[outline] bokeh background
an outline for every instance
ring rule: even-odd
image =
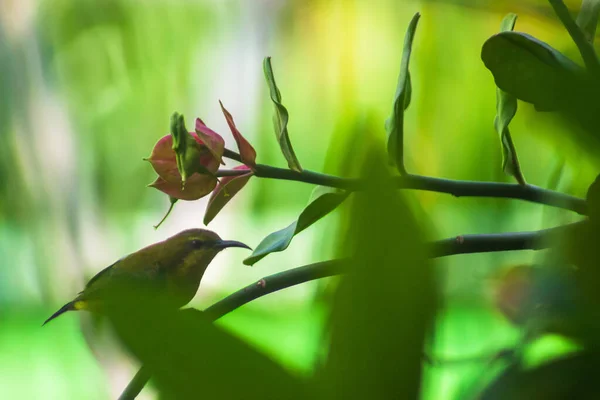
[[[0,0],[0,398],[39,399],[77,398],[96,399],[117,398],[139,366],[119,345],[108,328],[84,314],[68,314],[41,329],[41,323],[57,308],[72,298],[91,276],[120,257],[189,227],[201,227],[206,200],[178,203],[168,220],[157,230],[153,229],[169,205],[166,195],[145,186],[155,178],[151,166],[143,161],[156,141],[168,132],[170,114],[175,111],[185,114],[189,126],[196,116],[225,137],[228,148],[236,148],[218,104],[220,98],[234,117],[241,132],[255,145],[260,163],[285,167],[271,127],[271,106],[262,71],[262,57],[270,56],[290,119],[290,135],[303,168],[350,176],[354,166],[340,163],[349,147],[368,137],[386,137],[383,123],[391,109],[406,26],[415,12],[422,12],[411,61],[413,100],[407,114],[407,166],[414,173],[457,179],[511,181],[502,173],[500,144],[493,126],[496,86],[480,59],[481,44],[495,32],[507,11],[519,14],[516,29],[530,33],[578,60],[573,44],[547,4],[539,1],[256,0]],[[540,261],[543,253],[521,252],[455,256],[436,261],[446,305],[439,319],[433,353],[443,361],[426,368],[425,399],[452,399],[490,380],[501,366],[485,358],[518,342],[519,332],[492,305],[490,294],[498,271],[513,264]],[[309,375],[324,349],[321,343],[329,281],[301,285],[260,299],[218,321],[300,375]],[[596,160],[570,138],[568,127],[551,115],[538,113],[522,102],[511,128],[524,173],[529,182],[583,197],[598,168]],[[466,234],[534,230],[575,220],[572,213],[512,200],[453,198],[445,194],[406,192],[430,239]],[[212,263],[191,306],[201,309],[265,275],[332,257],[339,211],[297,236],[287,251],[270,255],[252,268],[242,265],[246,252],[236,249],[224,252]],[[291,224],[306,203],[311,185],[254,178],[208,227],[223,236],[256,246],[265,235]],[[527,355],[533,364],[574,346],[560,338],[547,337]],[[155,398],[151,388],[146,388],[142,398]],[[575,10],[579,2],[566,2]]]

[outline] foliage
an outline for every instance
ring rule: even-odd
[[[434,352],[443,306],[433,258],[469,253],[548,249],[551,256],[545,263],[514,267],[498,279],[496,298],[499,311],[523,332],[515,348],[484,356],[491,366],[501,366],[504,371],[485,385],[478,381],[465,391],[479,398],[563,398],[575,393],[582,397],[589,395],[588,386],[576,384],[581,376],[589,377],[599,361],[596,351],[600,334],[600,272],[596,269],[600,255],[598,245],[597,184],[591,186],[586,200],[526,183],[509,126],[517,112],[517,100],[533,104],[538,112],[552,112],[581,129],[573,129],[577,145],[598,150],[599,105],[595,100],[600,86],[597,57],[592,46],[598,15],[598,4],[586,1],[576,22],[561,1],[549,1],[580,51],[585,68],[552,46],[528,34],[514,31],[516,14],[508,14],[501,26],[501,32],[484,41],[480,57],[496,82],[496,116],[493,124],[501,140],[502,170],[514,178],[517,184],[444,179],[407,173],[405,163],[408,152],[406,112],[414,95],[409,63],[420,13],[416,14],[408,25],[392,112],[385,125],[387,139],[381,131],[370,137],[362,131],[350,139],[361,144],[358,153],[345,154],[345,165],[359,166],[359,177],[329,175],[301,168],[288,132],[289,110],[283,106],[269,56],[262,65],[274,111],[273,121],[278,146],[288,165],[287,169],[257,163],[254,147],[237,129],[232,114],[219,104],[239,151],[224,148],[224,138],[198,118],[193,133],[186,130],[182,114],[174,113],[170,134],[159,140],[148,159],[159,178],[151,185],[169,196],[170,204],[210,196],[203,222],[207,225],[250,182],[269,179],[301,182],[317,185],[307,205],[290,225],[263,238],[244,264],[253,265],[269,254],[286,250],[294,237],[340,208],[347,214],[347,225],[337,230],[336,258],[261,279],[202,312],[191,310],[170,312],[152,300],[143,310],[124,307],[108,311],[119,338],[143,366],[121,398],[135,398],[151,377],[164,398],[218,397],[231,398],[418,398],[424,395],[424,369],[442,362]],[[211,322],[248,302],[273,291],[332,275],[341,275],[327,303],[330,310],[324,342],[328,350],[310,378],[296,376],[252,346]],[[424,216],[401,194],[406,188],[469,197],[513,198],[569,210],[588,216],[573,224],[565,224],[549,230],[460,236],[434,242],[426,241]],[[545,365],[526,368],[523,354],[534,341],[550,333],[557,334],[581,344],[579,353],[562,360],[552,360]],[[383,160],[392,161],[396,169],[392,172]],[[241,164],[231,168],[221,167],[231,161]]]

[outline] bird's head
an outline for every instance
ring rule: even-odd
[[[238,247],[250,249],[250,247],[241,242],[230,240],[222,240],[216,233],[209,230],[201,229],[189,229],[181,232],[164,241],[163,244],[163,251],[167,258],[171,258],[171,265],[179,265],[177,275],[186,274],[194,270],[199,270],[203,273],[207,266],[218,253],[224,249],[231,247]]]
[[[215,256],[221,251],[227,248],[234,247],[238,247],[250,249],[250,247],[241,242],[230,240],[223,240],[214,232],[202,229],[189,229],[179,233],[162,242],[162,259],[168,267],[166,269],[167,280],[179,290],[185,288],[186,298],[190,293],[193,297],[208,266]]]

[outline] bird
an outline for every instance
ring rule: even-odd
[[[215,232],[197,228],[185,230],[163,241],[151,245],[124,257],[97,273],[77,296],[49,317],[42,325],[69,311],[86,310],[95,313],[102,314],[126,301],[130,307],[132,301],[141,306],[148,303],[174,309],[178,309],[188,303],[195,296],[202,278],[209,264],[218,253],[225,248],[238,247],[253,250],[244,243],[231,240],[222,240]]]

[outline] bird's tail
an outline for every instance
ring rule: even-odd
[[[46,324],[50,321],[56,318],[64,313],[68,311],[75,310],[75,301],[71,301],[63,306],[46,320],[42,325],[42,326]]]

